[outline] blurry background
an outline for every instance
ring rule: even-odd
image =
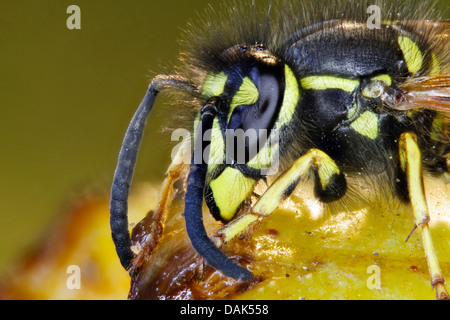
[[[15,258],[41,237],[48,225],[84,194],[100,192],[108,193],[120,146],[128,123],[146,91],[151,75],[164,70],[160,65],[169,66],[176,62],[179,46],[177,40],[187,20],[196,17],[196,13],[206,6],[207,1],[158,1],[148,0],[121,1],[117,0],[75,1],[28,1],[0,1],[0,240],[0,275]],[[170,160],[171,145],[158,134],[167,112],[157,107],[148,127],[136,173],[136,181],[161,179]],[[66,26],[67,6],[77,4],[81,10],[81,30],[69,30]]]
[[[195,19],[209,1],[151,0],[44,1],[6,0],[0,2],[0,237],[0,274],[5,271],[10,263],[40,238],[47,226],[83,195],[91,193],[102,193],[107,197],[121,142],[128,123],[144,94],[152,75],[164,70],[162,66],[170,66],[175,62],[180,48],[177,40],[188,19]],[[157,106],[147,128],[134,181],[161,181],[170,159],[171,143],[158,132],[171,112]],[[66,27],[67,7],[74,4],[81,8],[81,30],[70,30]]]

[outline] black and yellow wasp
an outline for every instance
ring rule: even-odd
[[[429,3],[344,1],[325,2],[293,0],[277,2],[225,3],[219,13],[211,9],[206,13],[204,27],[192,26],[186,34],[186,49],[181,56],[181,65],[173,75],[159,75],[154,78],[125,135],[113,181],[110,206],[112,235],[122,266],[132,271],[134,254],[128,229],[127,206],[130,185],[144,127],[158,93],[167,90],[184,91],[191,98],[185,102],[197,114],[192,117],[194,136],[194,150],[187,177],[184,215],[188,235],[195,250],[211,266],[227,276],[243,281],[251,281],[255,275],[227,257],[219,248],[223,243],[254,228],[287,198],[301,180],[312,174],[315,196],[322,202],[332,205],[339,202],[352,187],[349,182],[359,177],[371,187],[396,196],[413,208],[415,227],[421,230],[432,284],[439,299],[449,298],[433,246],[429,228],[429,217],[423,184],[423,171],[449,180],[450,147],[449,128],[449,24]],[[242,204],[248,199],[257,183],[266,179],[275,163],[281,172],[253,206],[244,212]],[[204,199],[215,218],[224,222],[224,226],[212,240],[206,233],[202,218],[202,207]],[[162,197],[170,197],[167,191],[178,176],[179,168],[175,160],[169,169]],[[378,26],[368,23],[370,4],[379,8]],[[162,212],[158,229],[153,230],[156,246],[165,218]],[[235,147],[230,141],[241,142],[241,149]],[[205,156],[194,160],[196,151]],[[245,135],[230,134],[239,130]]]

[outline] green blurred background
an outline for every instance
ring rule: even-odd
[[[151,76],[176,62],[179,45],[177,40],[188,19],[193,18],[206,6],[207,1],[144,0],[140,1],[106,0],[85,1],[1,0],[0,5],[0,136],[0,274],[19,255],[40,238],[48,225],[81,197],[92,192],[108,192],[122,139],[128,123],[145,92]],[[155,116],[150,121],[136,172],[136,181],[162,179],[170,158],[171,146],[160,131],[167,115],[162,108],[156,108]],[[66,26],[67,6],[77,4],[81,10],[81,30],[69,30]]]
[[[0,214],[0,275],[9,264],[40,238],[49,224],[85,194],[108,192],[124,132],[149,83],[150,77],[175,63],[180,47],[177,40],[187,21],[196,17],[210,1],[152,0],[79,0],[73,1],[49,0],[1,0],[0,5]],[[135,181],[153,180],[160,181],[170,160],[171,144],[159,130],[173,111],[157,107],[150,121],[136,172]],[[81,8],[81,30],[70,30],[66,27],[67,7],[74,4]],[[441,5],[446,6],[447,0],[442,0]]]

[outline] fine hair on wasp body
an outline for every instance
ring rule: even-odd
[[[253,281],[254,274],[229,258],[220,249],[222,244],[246,232],[272,213],[304,180],[312,179],[315,197],[329,208],[341,205],[344,210],[354,202],[367,200],[356,191],[355,180],[381,197],[394,195],[412,208],[414,216],[414,230],[420,228],[432,283],[438,298],[448,298],[444,279],[435,254],[429,228],[429,217],[423,185],[424,171],[448,180],[450,144],[449,133],[449,80],[448,23],[442,22],[432,4],[401,1],[333,1],[260,1],[224,2],[217,10],[209,8],[199,22],[191,23],[184,35],[184,49],[173,75],[159,75],[153,79],[145,96],[130,123],[123,142],[112,186],[110,210],[112,235],[122,265],[133,273],[135,257],[128,229],[127,211],[129,190],[146,121],[160,91],[183,92],[190,98],[179,103],[189,106],[189,130],[174,132],[173,141],[183,140],[172,154],[172,163],[162,190],[166,192],[178,175],[180,162],[188,165],[184,215],[188,235],[193,247],[207,264],[226,275],[240,281]],[[225,225],[212,239],[208,237],[202,219],[203,200],[211,214]],[[240,212],[244,202],[249,198],[260,181],[270,181],[266,190],[248,211]],[[379,8],[376,27],[367,22],[374,7]],[[164,226],[164,208],[161,209],[159,225]],[[157,245],[160,230],[155,235]]]

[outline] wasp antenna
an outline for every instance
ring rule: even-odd
[[[151,111],[157,95],[160,91],[168,89],[174,89],[182,91],[195,92],[196,88],[186,80],[178,76],[158,75],[152,81],[147,92],[138,108],[129,125],[124,138],[119,155],[117,166],[115,171],[111,190],[110,211],[110,225],[114,244],[122,266],[127,270],[131,267],[132,260],[135,255],[131,249],[131,239],[128,227],[128,202],[129,190],[132,179],[138,152],[145,127],[146,121]]]
[[[204,189],[207,170],[208,155],[204,155],[204,151],[209,144],[212,125],[217,112],[216,104],[206,104],[201,111],[201,126],[197,133],[195,141],[194,150],[190,166],[190,170],[187,181],[187,188],[185,200],[185,210],[184,214],[187,232],[193,247],[197,252],[210,266],[228,276],[241,281],[249,281],[254,278],[253,273],[234,262],[219,249],[208,236],[203,221],[203,209],[202,211]],[[202,160],[198,161],[195,157],[195,153],[202,155]]]

